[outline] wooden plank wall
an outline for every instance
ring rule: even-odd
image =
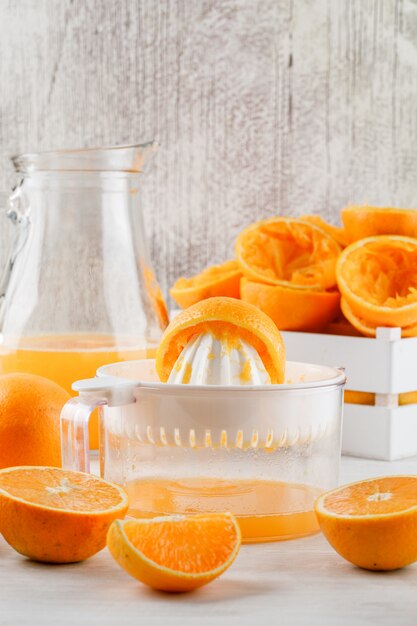
[[[417,1],[411,0],[0,0],[0,191],[15,180],[8,157],[21,151],[120,143],[157,138],[163,145],[143,183],[143,204],[152,256],[164,290],[180,273],[189,273],[232,255],[234,237],[243,226],[259,218],[280,213],[295,215],[315,211],[336,222],[340,208],[348,202],[417,207]],[[1,223],[1,256],[2,260],[10,230]]]

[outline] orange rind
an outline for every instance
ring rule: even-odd
[[[404,336],[412,336],[413,327],[417,325],[417,240],[406,236],[386,236],[371,237],[354,243],[345,248],[338,260],[336,270],[338,286],[342,296],[341,306],[343,313],[350,323],[369,336],[374,336],[376,326],[398,326],[402,328]]]
[[[156,354],[156,369],[161,381],[167,382],[173,367],[184,348],[193,337],[202,333],[209,332],[216,336],[232,340],[237,337],[253,346],[261,359],[270,377],[272,383],[284,383],[285,369],[285,349],[281,334],[272,320],[255,306],[234,298],[220,297],[214,297],[199,302],[178,314],[171,322],[163,335]]]
[[[323,291],[334,287],[336,283],[335,271],[336,261],[341,251],[341,247],[333,237],[310,221],[286,217],[276,217],[255,223],[244,230],[238,237],[236,243],[236,256],[244,276],[250,280],[273,285],[278,285],[303,289]]]
[[[320,228],[322,230],[326,232],[337,241],[342,248],[346,247],[350,243],[348,238],[346,232],[345,228],[338,227],[331,224],[324,220],[320,215],[312,214],[300,216],[300,220],[308,221]]]
[[[199,274],[190,278],[181,277],[175,283],[170,291],[171,296],[181,308],[186,308],[200,301],[211,297],[222,296],[239,298],[239,286],[242,273],[236,260],[229,260],[222,264],[211,266],[207,268]]]
[[[339,306],[340,294],[336,291],[328,292],[310,291],[290,288],[279,285],[268,285],[242,278],[241,283],[241,296],[242,300],[256,306],[270,317],[280,330],[303,331],[318,331],[324,328],[338,316],[340,310]]]
[[[408,209],[385,207],[377,207],[365,205],[363,206],[349,206],[342,209],[341,216],[347,238],[350,243],[366,238],[379,235],[398,235],[417,238],[417,209]]]

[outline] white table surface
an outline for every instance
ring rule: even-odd
[[[107,550],[80,564],[52,566],[31,562],[16,553],[0,538],[0,626],[36,625],[53,626],[86,624],[90,626],[154,624],[195,625],[218,624],[304,626],[374,625],[383,626],[417,626],[417,564],[398,571],[386,573],[368,572],[357,568],[346,562],[331,549],[321,534],[309,538],[266,544],[244,546],[231,569],[210,585],[190,594],[172,595],[152,591],[131,578],[114,563]],[[417,474],[417,458],[393,463],[343,458],[341,482],[348,482],[371,476],[404,473]]]

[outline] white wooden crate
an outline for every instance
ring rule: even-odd
[[[393,460],[417,455],[417,403],[398,407],[398,394],[417,390],[417,338],[401,339],[401,331],[397,328],[378,328],[376,339],[323,334],[282,331],[288,359],[334,366],[345,367],[347,378],[346,388],[351,390],[375,393],[375,406],[345,404],[343,429],[342,450],[344,454],[384,460]]]

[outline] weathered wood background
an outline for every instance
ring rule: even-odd
[[[157,273],[165,290],[175,277],[231,256],[234,238],[241,227],[262,216],[316,211],[337,222],[339,209],[348,202],[417,206],[417,1],[405,0],[0,0],[0,189],[5,189],[15,180],[8,157],[21,151],[122,143],[157,138],[163,146],[143,182],[143,203],[151,250]],[[1,225],[1,260],[10,230]]]

